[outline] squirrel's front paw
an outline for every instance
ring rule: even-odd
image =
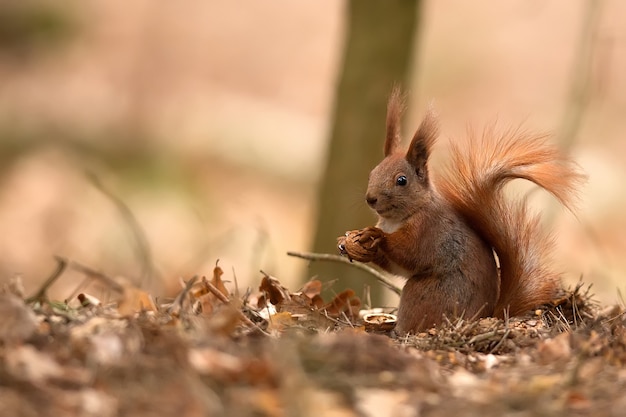
[[[369,262],[375,259],[378,251],[378,247],[385,232],[375,227],[368,227],[364,229],[346,232],[345,236],[339,237],[337,240],[339,249],[342,254],[347,255],[350,260],[356,260],[362,262]]]

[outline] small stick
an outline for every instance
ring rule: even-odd
[[[206,285],[209,291],[214,295],[222,302],[225,304],[229,304],[230,300],[217,288],[210,282],[207,281],[202,284]],[[238,311],[241,319],[247,326],[253,327],[257,327],[242,311]]]
[[[36,293],[25,300],[27,304],[35,301],[39,301],[45,299],[47,291],[50,287],[62,274],[65,270],[68,264],[67,260],[59,256],[54,257],[57,262],[57,267],[53,272],[46,280]]]
[[[294,252],[290,251],[287,255],[296,257],[312,261],[329,261],[347,264],[367,272],[374,276],[383,286],[400,296],[401,293],[401,289],[387,279],[387,277],[377,270],[368,265],[358,261],[352,261],[340,255],[327,254]]]
[[[510,327],[509,329],[507,325],[506,330],[497,344],[491,349],[489,353],[492,354],[498,350],[503,344],[508,337],[510,333]]]
[[[470,340],[462,342],[465,344],[469,345],[488,340],[501,334],[504,335],[509,333],[508,329],[503,331],[503,330],[496,329],[484,333],[473,336]]]
[[[124,287],[111,278],[105,274],[92,269],[75,261],[71,261],[70,267],[75,270],[80,272],[84,274],[90,278],[94,278],[98,280],[108,286],[112,289],[118,292],[123,293],[124,291]]]
[[[191,289],[198,279],[198,276],[193,276],[190,280],[185,283],[181,277],[181,283],[183,287],[169,307],[167,309],[167,313],[172,314],[177,314],[182,311],[184,302],[187,295]]]

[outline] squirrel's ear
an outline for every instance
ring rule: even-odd
[[[427,181],[428,177],[427,163],[431,151],[439,132],[439,126],[436,114],[430,107],[415,134],[410,144],[406,157],[407,161],[415,168],[418,176]]]
[[[401,121],[401,116],[404,109],[404,101],[402,92],[399,86],[395,86],[393,89],[387,104],[386,129],[386,137],[384,145],[384,155],[385,157],[391,154],[397,147],[400,141]]]

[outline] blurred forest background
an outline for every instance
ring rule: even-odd
[[[60,255],[111,275],[143,281],[157,295],[178,287],[178,277],[209,274],[218,258],[229,276],[234,269],[241,289],[258,283],[260,268],[296,290],[297,282],[314,273],[303,261],[285,256],[287,250],[312,250],[317,228],[318,192],[323,179],[343,65],[351,6],[345,1],[291,2],[220,1],[148,2],[20,0],[0,2],[0,280],[20,274],[31,292],[55,267],[54,255]],[[493,1],[429,0],[414,8],[416,32],[404,82],[410,101],[406,117],[407,136],[411,134],[429,102],[434,102],[443,122],[439,158],[445,159],[446,140],[463,136],[468,123],[478,127],[497,119],[501,126],[524,124],[529,129],[552,132],[560,145],[571,151],[589,176],[577,218],[557,210],[550,199],[540,195],[532,198],[558,232],[558,260],[570,284],[582,278],[604,302],[617,300],[626,275],[626,191],[623,185],[626,169],[626,3],[616,0],[531,0]],[[343,225],[336,234],[374,222],[363,201],[367,178],[360,185],[343,187],[348,204],[335,209],[352,220],[370,216],[366,223]],[[63,299],[81,276],[66,274],[50,294]],[[375,141],[362,144],[380,154],[385,123],[382,115]],[[371,85],[351,89],[352,101],[371,93]],[[324,279],[342,278],[339,269],[324,272]]]

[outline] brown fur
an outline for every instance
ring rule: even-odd
[[[501,274],[501,287],[495,315],[501,318],[507,309],[510,315],[517,315],[552,299],[559,282],[559,275],[550,268],[550,254],[553,246],[552,237],[541,230],[538,216],[528,214],[525,201],[508,201],[502,194],[504,185],[512,179],[519,178],[531,181],[553,194],[568,209],[573,210],[572,200],[575,193],[575,187],[582,178],[573,163],[558,152],[556,148],[547,144],[545,137],[514,130],[498,135],[491,129],[486,131],[480,141],[472,137],[468,146],[463,150],[457,146],[452,145],[452,167],[445,178],[438,185],[444,197],[494,248],[500,260]]]
[[[510,179],[521,178],[531,181],[550,192],[571,210],[575,187],[582,178],[573,163],[561,155],[541,137],[514,130],[498,135],[491,129],[487,129],[480,140],[472,137],[468,147],[452,146],[452,162],[445,176],[434,182],[430,179],[428,163],[431,151],[438,134],[438,124],[433,111],[427,113],[405,153],[398,149],[401,105],[399,92],[394,90],[388,106],[387,131],[384,149],[385,158],[370,174],[366,200],[379,216],[377,226],[350,232],[339,240],[342,251],[354,259],[374,263],[386,270],[408,278],[401,296],[398,314],[397,330],[401,332],[418,332],[441,322],[444,316],[503,316],[507,310],[513,316],[553,299],[560,277],[549,266],[548,258],[552,245],[551,238],[539,229],[539,218],[528,214],[524,201],[507,201],[501,190]],[[500,259],[501,277],[499,281],[492,247]]]
[[[386,132],[386,138],[384,148],[384,155],[387,156],[390,154],[400,141],[401,133],[401,117],[405,106],[400,87],[395,87],[392,91],[387,107]]]

